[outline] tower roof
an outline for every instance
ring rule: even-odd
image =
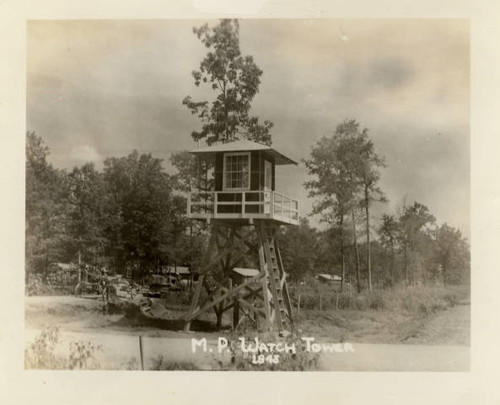
[[[190,152],[196,155],[210,155],[223,152],[240,152],[263,151],[270,156],[273,157],[276,165],[298,164],[295,161],[279,152],[270,146],[247,140],[238,140],[225,143],[220,143],[213,145],[196,149]]]

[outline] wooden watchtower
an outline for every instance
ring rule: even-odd
[[[276,238],[276,233],[281,225],[297,225],[299,220],[298,201],[275,191],[275,166],[297,164],[271,147],[246,140],[239,140],[192,150],[197,159],[198,175],[198,190],[189,193],[187,214],[188,218],[204,220],[212,225],[207,257],[198,273],[199,279],[194,292],[189,312],[184,316],[187,331],[190,327],[190,322],[201,314],[214,309],[217,316],[217,324],[221,327],[222,315],[229,310],[233,309],[233,328],[239,324],[240,311],[256,322],[264,321],[267,329],[276,328],[279,332],[293,326],[292,309],[282,260]],[[250,262],[258,271],[240,273],[248,276],[244,278],[234,276],[234,269]]]

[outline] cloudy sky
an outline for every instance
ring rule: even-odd
[[[405,196],[409,203],[416,200],[427,205],[440,223],[446,222],[461,229],[465,236],[470,236],[470,214],[469,26],[466,20],[361,20],[241,20],[240,25],[240,41],[242,53],[251,55],[264,72],[259,93],[253,103],[252,114],[274,122],[273,135],[274,147],[297,160],[307,157],[314,142],[346,118],[354,118],[368,129],[380,155],[385,156],[388,167],[383,171],[381,185],[390,200],[388,205],[376,208],[376,213],[393,212]],[[168,160],[171,153],[196,147],[190,137],[191,131],[201,125],[181,103],[186,94],[199,101],[213,95],[209,90],[195,87],[190,72],[197,68],[206,51],[191,30],[208,21],[190,20],[104,21],[29,21],[28,26],[27,57],[27,129],[41,135],[51,150],[50,161],[58,168],[69,168],[92,160],[101,168],[104,157],[128,155],[133,149],[164,159],[167,170],[171,170]],[[300,199],[303,216],[309,212],[312,205],[302,184],[308,177],[304,164],[291,168],[283,168],[278,172],[277,189]]]

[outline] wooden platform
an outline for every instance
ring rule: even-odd
[[[248,223],[253,224],[253,220],[267,220],[275,222],[279,224],[287,224],[298,225],[299,221],[299,208],[298,201],[292,198],[275,191],[220,191],[216,192],[193,192],[189,194],[187,214],[188,218],[205,220],[209,222],[214,219],[225,220],[242,220],[241,223]]]

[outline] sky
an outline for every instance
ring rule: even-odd
[[[374,217],[395,212],[405,198],[410,205],[414,200],[427,205],[439,224],[446,222],[458,228],[470,240],[470,80],[469,25],[466,20],[442,19],[315,19],[240,20],[240,46],[243,55],[251,55],[263,72],[259,93],[253,101],[251,114],[273,122],[273,147],[301,163],[297,166],[278,168],[276,190],[299,199],[301,216],[309,215],[313,202],[302,184],[310,177],[301,159],[307,159],[315,142],[346,119],[355,119],[368,130],[378,154],[385,157],[387,167],[383,169],[380,185],[389,200],[389,204],[373,206]],[[27,29],[27,129],[40,135],[50,149],[49,161],[56,167],[69,169],[91,161],[99,168],[106,157],[128,155],[133,149],[164,159],[167,171],[173,171],[168,159],[171,153],[197,148],[189,134],[202,126],[181,102],[189,94],[197,101],[214,97],[210,88],[195,87],[191,72],[198,67],[206,51],[191,29],[206,23],[215,24],[216,20],[58,20],[54,21],[29,21]],[[317,219],[311,218],[312,225],[317,225]]]

